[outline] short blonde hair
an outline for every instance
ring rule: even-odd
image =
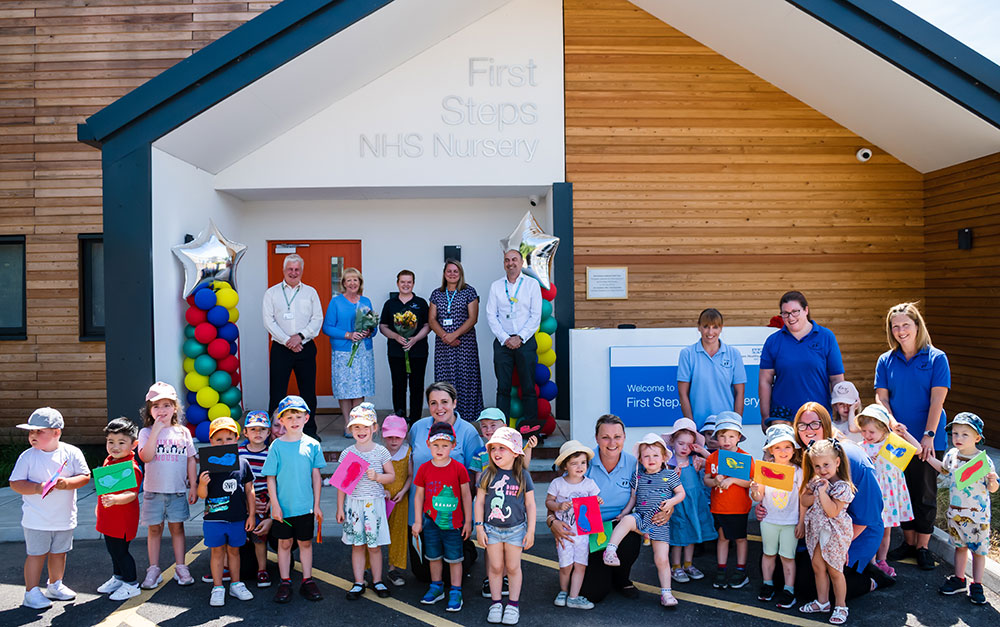
[[[356,276],[359,281],[359,285],[358,294],[363,294],[364,284],[363,276],[360,271],[353,267],[348,267],[343,272],[340,281],[341,290],[346,290],[345,281],[349,276]]]
[[[916,302],[908,302],[898,304],[890,308],[886,316],[886,331],[888,344],[891,350],[897,350],[901,348],[899,343],[892,334],[892,318],[898,315],[905,315],[913,321],[917,328],[917,332],[916,343],[918,351],[926,347],[931,345],[931,339],[924,320],[917,307]]]

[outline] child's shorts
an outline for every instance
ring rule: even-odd
[[[143,492],[140,522],[142,526],[148,526],[161,524],[165,521],[169,523],[178,523],[187,521],[190,517],[188,498],[186,493],[165,493]]]
[[[747,539],[747,530],[748,518],[747,514],[713,514],[714,525],[717,530],[721,529],[723,537],[729,541],[743,539]]]
[[[241,521],[232,522],[228,521],[208,520],[203,522],[203,532],[205,545],[210,548],[215,548],[224,546],[239,547],[246,543],[246,537],[245,522]]]
[[[979,516],[969,516],[969,511],[949,508],[946,513],[948,530],[952,546],[959,548],[967,548],[975,555],[988,555],[990,528],[989,519],[984,520]]]
[[[307,542],[312,540],[313,536],[315,521],[314,514],[310,513],[297,516],[283,518],[283,523],[276,520],[272,523],[271,529],[271,533],[276,539],[283,540],[294,539],[300,542]]]
[[[422,531],[424,554],[425,559],[432,561],[443,559],[445,563],[461,563],[464,557],[461,532],[459,529],[441,529],[428,515],[424,513]]]
[[[523,547],[527,528],[526,521],[512,527],[500,527],[488,524],[483,524],[487,539],[487,545],[504,543]]]
[[[39,556],[51,553],[57,554],[66,553],[72,549],[74,530],[46,531],[23,528],[26,546],[26,553],[30,556]]]
[[[577,564],[587,565],[589,560],[590,550],[590,543],[589,536],[585,535],[566,538],[561,545],[557,542],[557,551],[559,567],[564,568]]]
[[[767,556],[779,555],[783,558],[794,560],[798,541],[795,535],[795,525],[769,523],[761,520],[760,525],[763,547],[763,554]]]

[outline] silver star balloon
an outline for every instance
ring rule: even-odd
[[[523,258],[523,273],[538,280],[543,289],[549,289],[551,285],[551,266],[560,238],[544,233],[529,210],[509,237],[499,240],[503,252],[510,250],[518,250]]]
[[[172,251],[180,260],[183,265],[185,278],[183,293],[185,299],[200,286],[216,280],[226,281],[236,289],[235,272],[236,266],[246,250],[246,245],[228,239],[219,230],[211,219],[208,226],[191,242],[171,247]]]

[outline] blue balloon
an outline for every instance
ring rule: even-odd
[[[536,384],[540,386],[549,381],[551,377],[551,373],[548,366],[541,363],[536,363],[534,378]]]
[[[550,401],[556,398],[558,389],[555,382],[550,380],[539,386],[539,395],[540,397]]]
[[[232,355],[236,355],[238,351],[238,347],[237,342],[234,341],[230,342],[230,354]]]
[[[218,336],[230,342],[234,342],[238,337],[239,333],[236,325],[230,322],[228,322],[218,329]]]
[[[194,301],[196,307],[205,311],[209,311],[216,306],[216,297],[215,292],[210,289],[199,289],[195,294]],[[228,318],[228,312],[227,314],[227,320]]]
[[[197,438],[200,442],[207,443],[209,440],[209,430],[210,422],[206,419],[204,422],[198,423],[195,430],[195,434]]]
[[[197,404],[196,393],[191,391],[188,391],[186,396],[187,404],[190,406]]]
[[[185,413],[185,417],[188,423],[197,425],[208,420],[208,414],[206,409],[195,402],[188,407]],[[192,393],[188,392],[190,396]]]
[[[217,327],[221,327],[229,323],[229,311],[225,308],[221,306],[213,306],[208,310],[207,317],[208,322]],[[215,297],[214,292],[212,293],[213,303]]]

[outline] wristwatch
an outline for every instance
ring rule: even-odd
[[[474,524],[475,527],[478,527],[483,525],[484,523],[481,521],[475,521]]]
[[[924,437],[931,437],[931,438],[935,437],[936,433],[937,432],[932,430],[928,430],[923,433]]]

